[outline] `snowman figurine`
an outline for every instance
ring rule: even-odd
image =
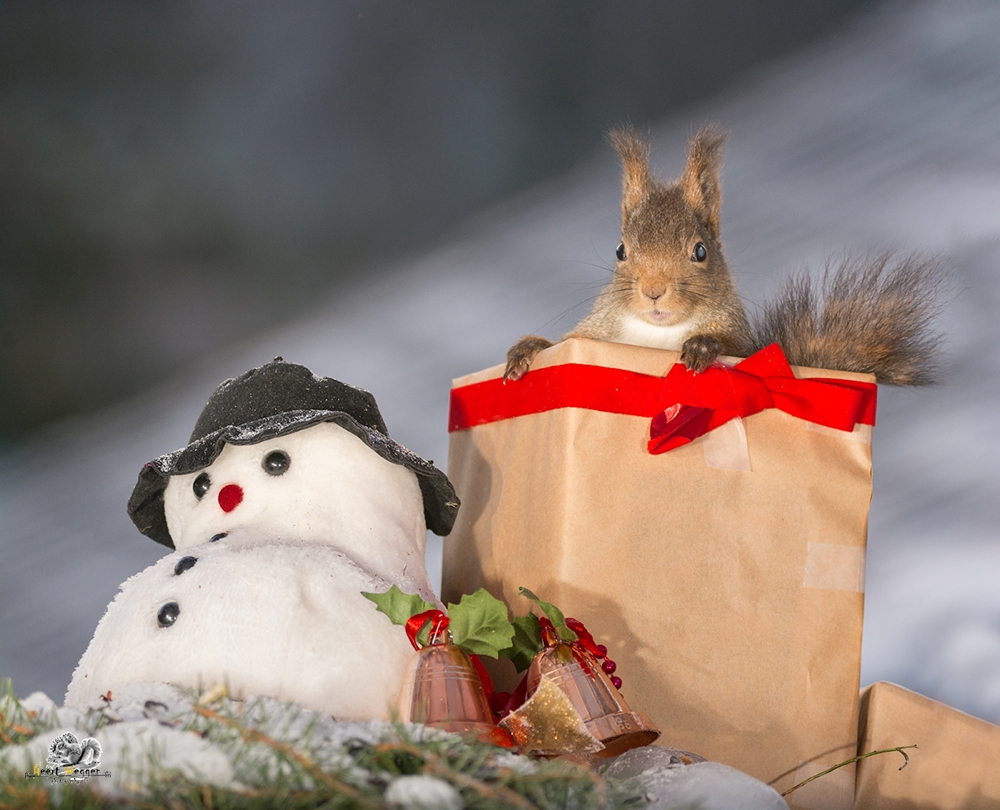
[[[65,705],[82,709],[126,684],[156,681],[197,688],[227,683],[231,695],[265,694],[346,720],[387,719],[413,652],[404,632],[381,614],[361,592],[384,592],[394,584],[437,604],[424,563],[426,528],[444,536],[451,530],[460,503],[445,473],[390,439],[374,398],[367,392],[278,359],[219,386],[203,410],[187,447],[155,459],[144,466],[127,508],[140,532],[175,551],[125,582],[100,622],[69,683]]]

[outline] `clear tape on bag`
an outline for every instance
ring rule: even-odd
[[[701,439],[706,465],[713,468],[747,472],[751,470],[746,433],[742,418],[736,417],[704,435]]]
[[[860,423],[856,424],[854,430],[849,432],[806,421],[807,429],[827,435],[858,442],[870,445],[872,441],[872,426]]]
[[[820,542],[809,542],[803,581],[803,586],[809,588],[847,591],[863,593],[865,589],[865,549],[860,547]]]

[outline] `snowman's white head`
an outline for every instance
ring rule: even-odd
[[[281,539],[333,546],[376,573],[392,577],[419,556],[421,571],[426,528],[445,536],[451,531],[460,503],[444,472],[390,438],[374,397],[367,391],[331,378],[316,376],[306,367],[277,359],[218,385],[202,410],[187,446],[158,457],[143,466],[128,503],[128,514],[142,534],[170,548],[189,548],[234,530],[246,541]],[[234,535],[226,544],[239,542]]]
[[[392,577],[422,565],[426,534],[423,500],[416,474],[405,466],[387,461],[356,436],[333,422],[323,422],[304,429],[250,445],[225,444],[211,465],[194,472],[170,476],[162,502],[169,532],[177,550],[208,542],[237,530],[240,538],[317,543],[338,548],[367,569]]]

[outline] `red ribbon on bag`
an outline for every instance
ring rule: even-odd
[[[877,387],[874,383],[826,378],[796,378],[781,348],[773,343],[731,368],[718,362],[699,375],[689,371],[679,362],[663,377],[599,366],[568,364],[532,370],[519,381],[505,383],[501,377],[451,390],[449,432],[519,416],[570,407],[651,418],[649,452],[655,455],[679,447],[739,416],[744,418],[771,407],[820,425],[849,432],[858,424],[875,425]]]

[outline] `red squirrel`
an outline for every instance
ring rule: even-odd
[[[886,253],[870,259],[846,259],[825,274],[818,288],[807,274],[789,278],[785,288],[750,322],[729,271],[720,240],[721,169],[726,133],[715,125],[707,125],[691,139],[685,169],[676,181],[667,184],[650,175],[648,144],[629,126],[610,131],[609,138],[623,164],[622,235],[611,282],[599,295],[591,312],[564,338],[586,338],[681,351],[681,361],[693,372],[702,372],[720,355],[743,357],[777,341],[791,364],[874,374],[879,384],[918,385],[934,382],[941,339],[930,327],[939,310],[938,294],[947,280],[941,264],[932,258]],[[508,352],[504,380],[517,380],[525,374],[536,354],[553,343],[531,334],[520,339]]]

